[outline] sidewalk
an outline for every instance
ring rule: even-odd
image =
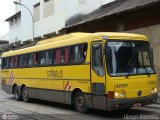
[[[154,103],[159,104],[160,104],[160,85],[158,88],[158,98],[156,102]]]

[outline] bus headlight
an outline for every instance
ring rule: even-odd
[[[151,90],[151,94],[157,93],[158,89],[157,91],[157,88],[152,88]]]
[[[123,91],[119,91],[121,92],[115,92],[115,98],[125,98],[125,92]]]

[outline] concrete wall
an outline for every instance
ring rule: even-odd
[[[134,33],[143,34],[147,36],[151,45],[152,50],[153,48],[154,58],[154,62],[156,70],[156,71],[158,74],[160,80],[160,24],[158,25],[156,25],[148,27],[137,29],[129,31],[126,32],[129,32]]]
[[[48,33],[57,32],[57,31],[65,26],[65,22],[64,9],[63,10],[64,6],[64,1],[62,0],[55,0],[54,3],[55,1],[54,6],[54,13],[51,15],[46,17],[45,15],[44,17],[44,5],[43,7],[44,2],[45,1],[41,0],[40,15],[40,21],[36,21],[34,24],[35,30],[35,37],[41,36]],[[49,7],[51,7],[50,5]]]
[[[35,5],[38,3],[40,3],[40,19],[35,21],[34,22],[34,37],[39,37],[39,36],[43,37],[43,35],[50,33],[56,32],[61,29],[65,27],[65,24],[67,20],[75,15],[80,14],[86,14],[96,9],[102,5],[112,1],[114,0],[51,0],[54,1],[54,4],[46,6],[44,4],[44,0],[18,0],[16,1],[20,2],[29,8],[33,15],[34,4]],[[16,42],[13,40],[17,37],[19,40],[24,41],[31,39],[32,39],[33,34],[32,19],[30,14],[27,9],[22,6],[18,5],[16,5],[16,12],[22,11],[21,12],[21,24],[18,24],[14,26],[10,26],[10,30],[9,34],[11,42]],[[44,15],[49,13],[44,13],[44,7],[48,9],[50,9],[54,8],[54,11],[50,12],[54,14],[49,15]]]
[[[66,22],[67,20],[75,15],[80,14],[86,14],[93,11],[94,10],[98,8],[102,5],[106,4],[112,1],[115,1],[113,0],[64,0],[65,2],[65,18]]]
[[[80,14],[86,14],[94,10],[95,9],[96,9],[101,6],[101,0],[65,0],[65,20],[67,20],[75,15]]]
[[[15,28],[9,28],[12,29],[16,29],[16,26],[18,28],[20,26],[21,26],[21,33],[20,31],[21,36],[20,34],[21,41],[23,41],[27,40],[32,39],[32,19],[31,15],[27,9],[22,6],[18,5],[16,5],[16,12],[21,11],[21,25],[19,25],[15,26]],[[21,3],[25,5],[25,6],[29,8],[33,15],[33,4],[32,2],[34,1],[30,0],[21,0]],[[9,32],[9,36],[12,35],[12,32]]]

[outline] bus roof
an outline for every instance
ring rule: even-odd
[[[44,40],[37,42],[36,46],[37,45],[40,45],[49,43],[62,40],[67,40],[68,39],[75,38],[84,37],[90,35],[90,33],[79,33],[81,32],[77,33],[79,32],[75,33],[67,34],[60,36],[56,37],[45,40]]]
[[[29,53],[33,52],[46,50],[48,49],[60,47],[69,45],[74,44],[82,43],[90,41],[87,39],[81,39],[84,38],[90,37],[95,39],[92,40],[98,40],[103,38],[103,36],[107,36],[108,39],[113,40],[135,40],[140,41],[138,40],[144,41],[148,41],[147,37],[143,35],[136,34],[124,33],[104,32],[100,32],[98,33],[73,33],[57,37],[53,38],[52,38],[38,42],[37,45],[30,47],[17,50],[6,52],[2,54],[2,57],[7,57],[22,54]]]

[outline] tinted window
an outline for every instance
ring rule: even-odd
[[[61,55],[60,51],[61,53],[60,49],[58,49],[54,52],[56,53],[55,57],[56,59],[55,64],[60,64],[61,63],[61,59],[60,56]]]
[[[19,58],[19,67],[26,67],[27,65],[27,59],[28,55],[26,54],[24,55],[20,55]]]
[[[38,64],[38,54],[36,53],[31,53],[30,55],[29,53],[28,60],[28,66],[34,66]]]
[[[95,72],[98,76],[103,76],[104,74],[103,60],[102,51],[102,44],[100,43],[94,43],[92,46],[92,67]]]
[[[67,47],[68,48],[63,48],[59,51],[61,51],[61,56],[60,54],[61,58],[60,56],[61,62],[61,64],[68,64],[69,62],[69,48]]]
[[[52,63],[52,51],[50,50],[46,51],[44,51],[40,52],[40,65],[51,65]]]
[[[55,64],[68,64],[69,62],[69,47],[65,47],[67,48],[61,48],[56,50],[54,54],[55,54]]]
[[[9,68],[9,61],[10,63],[9,58],[3,58],[2,61],[2,68],[6,68],[4,69]]]
[[[145,42],[141,42],[129,41],[131,42],[125,41],[119,41],[115,42],[108,42],[106,48],[106,55],[107,59],[108,73],[109,71],[110,75],[117,76],[127,75],[146,74],[155,73],[154,69],[153,60],[151,59],[151,55],[149,51],[150,50],[149,43]]]
[[[71,63],[81,63],[85,62],[87,50],[87,45],[85,44],[79,44],[81,45],[76,45],[71,47]]]
[[[10,67],[13,68],[17,67],[18,59],[18,57],[16,56],[12,57],[11,58]]]
[[[54,49],[52,53],[53,59],[52,57],[53,61],[53,64],[56,64],[56,51]]]

